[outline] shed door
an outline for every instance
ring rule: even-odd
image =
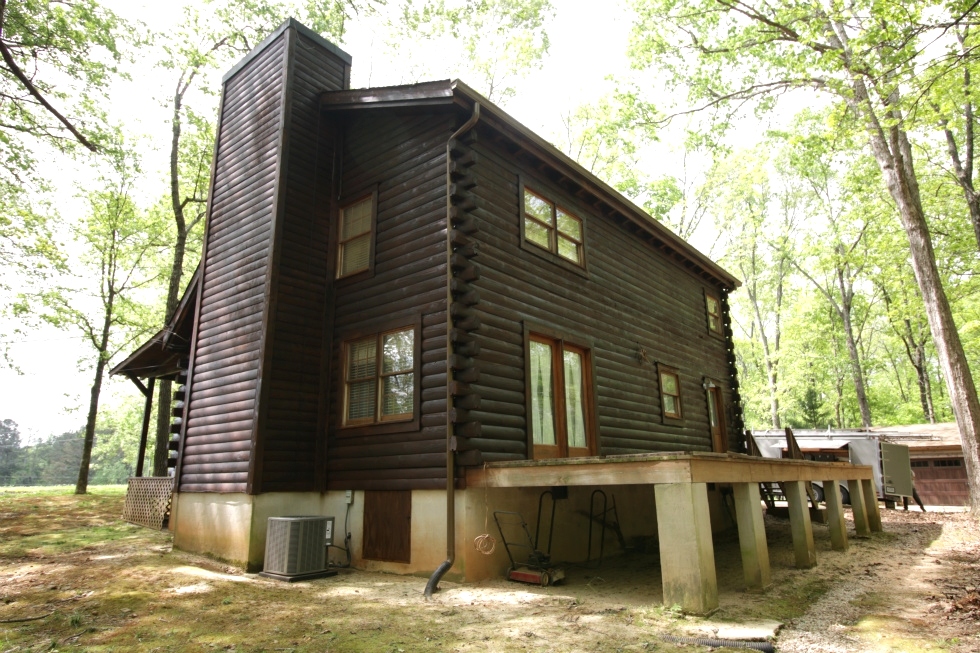
[[[364,528],[362,558],[373,560],[409,563],[411,548],[411,491],[364,491]]]

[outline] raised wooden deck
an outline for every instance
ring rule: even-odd
[[[808,568],[817,564],[812,527],[804,482],[821,481],[824,485],[832,549],[845,550],[848,545],[839,481],[847,481],[856,535],[865,536],[882,528],[871,467],[845,463],[763,458],[740,454],[694,453],[664,453],[600,457],[488,463],[485,467],[466,470],[466,487],[512,488],[525,487],[617,485],[652,485],[657,508],[657,519],[664,601],[667,606],[679,605],[687,612],[705,614],[718,607],[717,584],[707,492],[708,483],[732,485],[745,581],[748,590],[763,590],[772,584],[759,483],[782,483],[787,498],[797,568]]]
[[[669,483],[719,483],[821,481],[831,480],[844,481],[872,479],[872,469],[868,466],[858,466],[845,463],[763,458],[731,453],[685,452],[629,455],[488,463],[485,467],[466,469],[466,487],[537,487],[546,486],[660,484]]]

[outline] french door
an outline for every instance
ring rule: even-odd
[[[593,455],[595,450],[591,414],[591,368],[588,350],[557,339],[531,334],[529,341],[529,428],[531,432],[533,459],[545,459]]]

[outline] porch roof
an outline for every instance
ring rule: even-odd
[[[132,379],[145,378],[163,378],[174,377],[181,370],[180,359],[188,355],[192,333],[200,275],[200,266],[197,267],[171,319],[165,326],[125,359],[110,370],[111,375],[124,375]]]

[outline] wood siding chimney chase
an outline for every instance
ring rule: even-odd
[[[333,169],[332,130],[320,128],[318,100],[321,91],[348,89],[351,57],[290,18],[227,74],[224,81],[202,260],[203,283],[192,344],[189,397],[185,405],[178,468],[178,492],[249,492],[317,489],[325,450],[321,393],[326,305],[330,275],[326,269]]]

